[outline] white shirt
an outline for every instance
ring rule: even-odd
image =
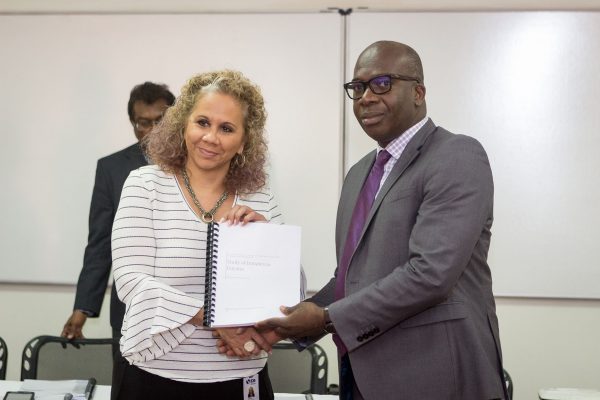
[[[121,351],[129,362],[148,372],[167,378],[187,382],[215,382],[250,376],[259,372],[265,365],[268,356],[265,352],[246,360],[228,357],[219,353],[211,330],[186,323],[203,307],[206,258],[206,224],[201,222],[185,200],[181,188],[173,175],[165,173],[156,166],[147,166],[131,172],[125,183],[113,226],[112,241],[113,271],[118,295],[127,306],[122,328]],[[236,197],[235,204],[246,205],[265,216],[270,223],[282,223],[282,217],[270,191],[266,189],[260,192]]]
[[[384,167],[384,172],[379,186],[378,193],[392,170],[397,161],[398,161],[404,150],[410,141],[415,135],[425,124],[428,120],[428,117],[425,117],[416,124],[409,128],[398,137],[392,141],[384,148],[392,155]],[[377,154],[384,149],[378,145],[377,150]]]

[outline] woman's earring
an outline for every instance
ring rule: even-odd
[[[234,164],[236,167],[240,168],[244,167],[244,166],[246,162],[246,158],[244,154],[242,153],[237,153],[235,157]]]

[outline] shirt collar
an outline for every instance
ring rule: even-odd
[[[410,141],[415,135],[425,124],[428,120],[427,116],[421,120],[411,127],[405,131],[395,139],[388,144],[385,148],[391,155],[395,160],[399,159],[402,153]],[[384,149],[378,145],[377,148],[377,154]]]

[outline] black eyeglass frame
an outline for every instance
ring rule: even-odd
[[[371,89],[374,94],[380,95],[384,94],[388,92],[392,89],[391,80],[395,79],[405,81],[413,81],[418,83],[416,84],[421,84],[420,79],[404,75],[394,74],[384,74],[373,77],[367,81],[354,80],[346,83],[343,86],[348,97],[353,100],[357,100],[361,99],[366,91],[367,87]],[[388,77],[390,80],[390,87],[383,91],[378,91],[378,88],[374,89],[371,85],[371,82],[377,79],[384,77]],[[362,94],[358,97],[353,97],[349,92],[355,89],[351,86],[359,84],[362,86]]]
[[[148,131],[159,124],[162,119],[162,115],[161,117],[153,120],[143,119],[138,120],[133,122],[134,127],[139,131]]]

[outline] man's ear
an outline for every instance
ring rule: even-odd
[[[426,90],[425,86],[421,84],[417,84],[416,86],[415,84],[414,97],[415,105],[420,106],[425,102],[425,98]]]

